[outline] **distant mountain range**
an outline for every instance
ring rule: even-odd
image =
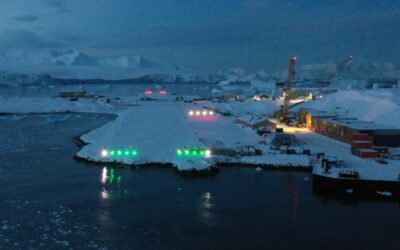
[[[211,74],[200,74],[184,69],[172,64],[135,55],[96,59],[89,56],[84,53],[72,50],[18,50],[0,54],[0,84],[10,86],[33,85],[66,84],[115,83],[141,83],[194,82],[205,82],[238,81],[272,81],[287,78],[287,70],[270,73],[264,69],[254,73],[249,73],[240,68],[236,68]],[[344,68],[337,76],[341,78],[362,79],[393,79],[400,78],[400,70],[390,63],[380,64],[356,58],[353,63]],[[295,78],[302,79],[327,79],[338,68],[334,62],[320,64],[298,65]]]
[[[155,60],[149,59],[136,55],[96,59],[95,59],[81,52],[70,50],[41,50],[14,50],[0,55],[0,66],[17,67],[22,65],[45,66],[53,65],[54,66],[104,66],[111,67],[134,68],[143,68],[170,69],[168,70],[178,69],[177,66]]]

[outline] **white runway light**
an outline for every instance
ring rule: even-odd
[[[107,157],[108,155],[108,151],[105,149],[104,148],[101,152],[102,157]]]
[[[215,114],[216,113],[212,110],[189,110],[187,114],[190,116],[214,116]]]

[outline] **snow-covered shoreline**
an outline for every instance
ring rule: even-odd
[[[271,150],[264,140],[253,130],[237,122],[238,118],[246,116],[262,118],[276,110],[278,106],[270,100],[258,101],[248,100],[241,102],[230,100],[223,102],[202,101],[194,102],[174,101],[172,96],[153,101],[142,101],[138,95],[125,97],[116,102],[106,102],[104,98],[88,97],[72,101],[68,99],[52,97],[0,97],[0,113],[7,114],[55,113],[72,112],[84,112],[116,115],[116,119],[79,137],[84,146],[76,154],[77,159],[99,164],[120,165],[135,167],[150,167],[154,166],[171,167],[184,172],[192,171],[209,172],[220,165],[243,165],[255,167],[283,169],[311,169],[312,156],[297,154],[286,154]],[[397,161],[390,161],[384,172],[382,165],[372,160],[361,159],[351,154],[349,146],[342,143],[311,132],[307,130],[280,125],[287,133],[291,133],[308,146],[315,155],[316,151],[338,156],[344,160],[348,166],[359,171],[362,178],[368,180],[394,180],[398,177]],[[234,155],[223,155],[217,154],[206,157],[180,157],[177,153],[177,149],[194,148],[205,150],[218,150],[234,152]],[[134,157],[112,157],[102,155],[103,150],[111,150],[120,148],[137,150],[138,154]],[[262,150],[262,155],[242,155],[238,153],[241,149],[251,146]],[[213,117],[189,115],[191,110],[215,110]],[[218,113],[217,110],[232,114],[227,116]]]
[[[289,156],[273,155],[234,157],[221,156],[201,157],[178,157],[175,150],[182,147],[193,148],[211,149],[218,142],[223,142],[222,147],[233,150],[239,145],[256,145],[259,139],[258,135],[253,131],[235,124],[233,119],[220,116],[216,114],[214,119],[197,119],[189,116],[188,111],[199,106],[177,102],[169,102],[157,103],[142,102],[140,106],[130,108],[118,113],[117,119],[80,137],[86,145],[75,155],[80,159],[84,159],[90,162],[96,162],[108,164],[117,164],[135,166],[170,165],[181,171],[207,171],[219,164],[247,164],[257,166],[266,165],[280,167],[306,168],[310,165],[308,157],[303,155],[293,155]],[[134,148],[138,150],[138,157],[123,157],[117,158],[105,157],[101,155],[101,150],[109,150],[118,148]]]

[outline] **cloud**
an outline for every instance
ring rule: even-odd
[[[70,9],[67,8],[66,1],[62,0],[44,0],[44,3],[51,8],[52,8],[58,11],[62,12],[66,12]]]
[[[61,46],[56,42],[48,41],[43,37],[37,34],[30,31],[24,30],[8,30],[0,33],[0,39],[2,42],[0,45],[0,49],[24,49],[47,48],[53,48]]]
[[[40,17],[35,15],[31,15],[27,14],[29,15],[23,15],[14,17],[13,19],[21,22],[29,23],[34,22],[40,19]]]

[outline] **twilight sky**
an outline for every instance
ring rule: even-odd
[[[285,68],[291,55],[297,55],[302,63],[319,63],[331,60],[342,61],[348,54],[379,62],[393,62],[398,66],[400,62],[400,1],[342,0],[203,0],[0,0],[0,53],[11,50],[48,48],[71,49],[82,51],[94,57],[117,56],[131,54],[164,60],[190,69],[209,71],[239,67],[254,71],[262,68],[274,70]]]

